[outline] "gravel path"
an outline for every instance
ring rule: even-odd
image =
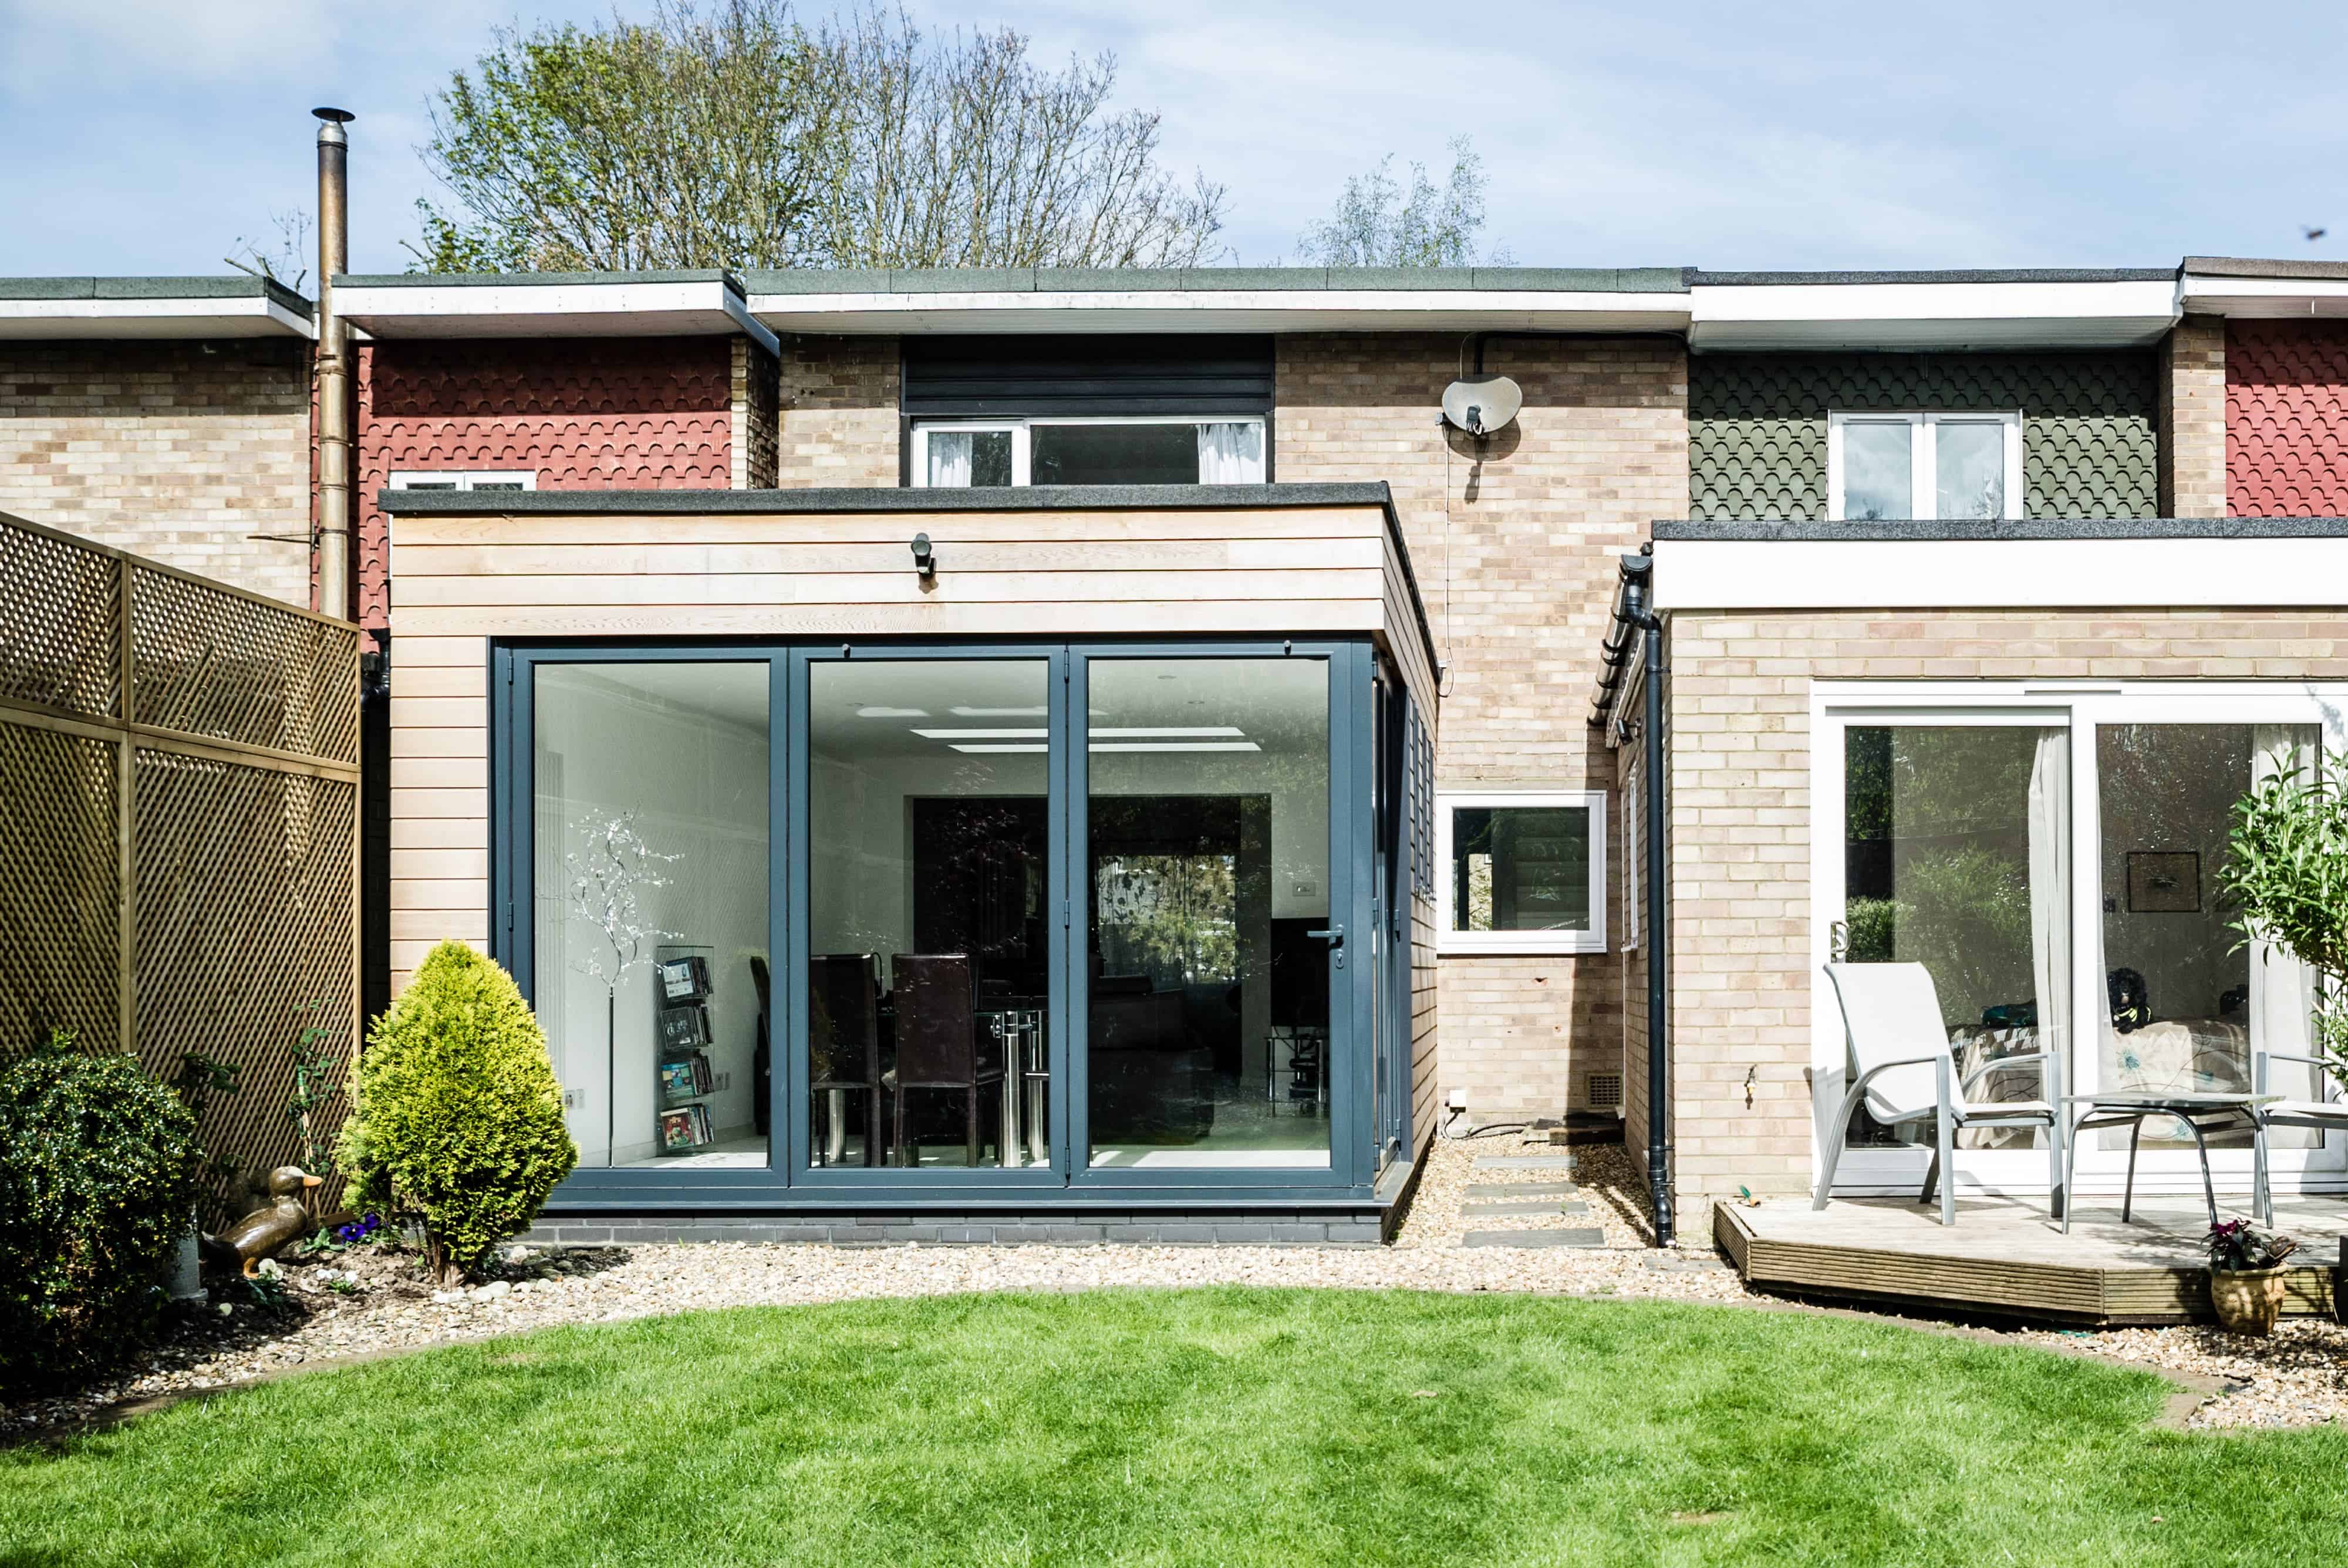
[[[1477,1170],[1478,1157],[1557,1152],[1506,1136],[1437,1143],[1396,1244],[1375,1248],[1284,1246],[919,1246],[853,1248],[803,1245],[714,1244],[519,1250],[490,1283],[469,1290],[435,1291],[418,1276],[407,1254],[361,1248],[310,1264],[289,1258],[282,1274],[288,1307],[192,1315],[129,1377],[75,1395],[0,1407],[0,1442],[86,1423],[108,1412],[337,1361],[566,1324],[610,1322],[684,1310],[973,1292],[1220,1285],[1529,1292],[1731,1303],[1758,1300],[1710,1250],[1656,1251],[1648,1246],[1643,1179],[1621,1145],[1574,1149],[1582,1214],[1477,1219],[1467,1214],[1467,1186],[1553,1173]],[[2086,1335],[2026,1331],[2003,1337],[2218,1377],[2240,1387],[2194,1414],[2192,1426],[2306,1424],[2348,1416],[2348,1330],[2336,1324],[2292,1321],[2264,1343],[2203,1328],[2132,1329]],[[1459,1244],[1469,1228],[1601,1228],[1603,1248],[1466,1248]]]

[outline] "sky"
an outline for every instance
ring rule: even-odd
[[[1079,0],[905,0],[925,26],[1016,26],[1047,60],[1113,50],[1120,67],[1116,105],[1159,111],[1165,161],[1228,188],[1230,261],[1260,265],[1294,256],[1300,234],[1384,154],[1442,170],[1450,137],[1471,136],[1489,176],[1485,244],[1526,265],[1786,269],[2172,265],[2185,253],[2348,259],[2348,5],[1978,0],[1962,6],[1690,1],[1644,5],[1190,0],[1178,6]],[[608,2],[417,0],[375,5],[311,0],[0,0],[0,275],[205,273],[314,200],[313,105],[352,109],[352,269],[404,271],[418,199],[434,191],[418,158],[433,92],[489,45],[494,26],[608,16]]]

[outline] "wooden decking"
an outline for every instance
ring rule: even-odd
[[[1822,1212],[1797,1199],[1769,1200],[1754,1208],[1723,1204],[1715,1209],[1715,1239],[1748,1282],[1757,1287],[1890,1306],[2098,1326],[2175,1324],[2210,1317],[2201,1246],[2207,1213],[2184,1200],[2159,1197],[2137,1204],[2132,1223],[2121,1224],[2116,1206],[2087,1199],[2066,1237],[2040,1204],[1992,1200],[1962,1200],[1954,1227],[1939,1225],[1936,1212],[1908,1199],[1836,1201]],[[2348,1203],[2317,1200],[2277,1204],[2276,1228],[2300,1240],[2304,1265],[2290,1274],[2286,1314],[2331,1315]]]

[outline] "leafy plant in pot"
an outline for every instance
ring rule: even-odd
[[[2292,1238],[2255,1229],[2247,1220],[2233,1220],[2214,1225],[2208,1234],[2211,1301],[2221,1325],[2231,1332],[2262,1336],[2271,1333],[2284,1297],[2284,1263],[2299,1247]]]

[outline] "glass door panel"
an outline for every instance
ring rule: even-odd
[[[2260,1050],[2310,1056],[2314,995],[2311,972],[2267,948],[2239,946],[2232,914],[2218,897],[2216,879],[2225,861],[2231,809],[2259,778],[2314,764],[2320,732],[2315,724],[2129,723],[2097,726],[2100,901],[2096,927],[2107,1003],[2097,1026],[2096,1087],[2187,1092],[2247,1092],[2254,1087],[2254,1053]],[[2302,1098],[2315,1087],[2312,1067],[2276,1062],[2269,1091]],[[2182,1128],[2155,1119],[2143,1126],[2142,1148],[2190,1151],[2193,1140]],[[2269,1146],[2280,1150],[2320,1147],[2320,1133],[2277,1127]],[[2245,1132],[2211,1136],[2213,1149],[2249,1149],[2251,1136]],[[2100,1148],[2126,1149],[2129,1133],[2123,1128],[2100,1133]]]
[[[1977,1101],[2026,1101],[2047,1097],[2070,1048],[2070,733],[2063,727],[1853,724],[1844,731],[1843,955],[1848,962],[1920,962],[1931,976],[1958,1071]],[[1893,1148],[1931,1140],[1930,1128],[1886,1128],[1860,1106],[1849,1131],[1850,1149]],[[1980,1129],[1960,1134],[1960,1148],[2044,1149],[2043,1129]],[[2052,1078],[2035,1061],[1998,1071],[1997,1060],[2050,1051],[2059,1071]]]
[[[532,965],[535,1005],[565,1097],[566,1120],[584,1166],[766,1166],[768,1163],[769,708],[767,663],[651,660],[538,664],[531,676]]]
[[[933,1169],[1044,1165],[1050,1163],[1050,661],[1041,658],[822,661],[808,665],[808,999],[806,1050],[810,1164]]]
[[[1085,854],[1087,1163],[1094,1168],[1322,1169],[1330,1167],[1332,914],[1330,851],[1330,672],[1325,660],[1303,658],[1090,659]]]

